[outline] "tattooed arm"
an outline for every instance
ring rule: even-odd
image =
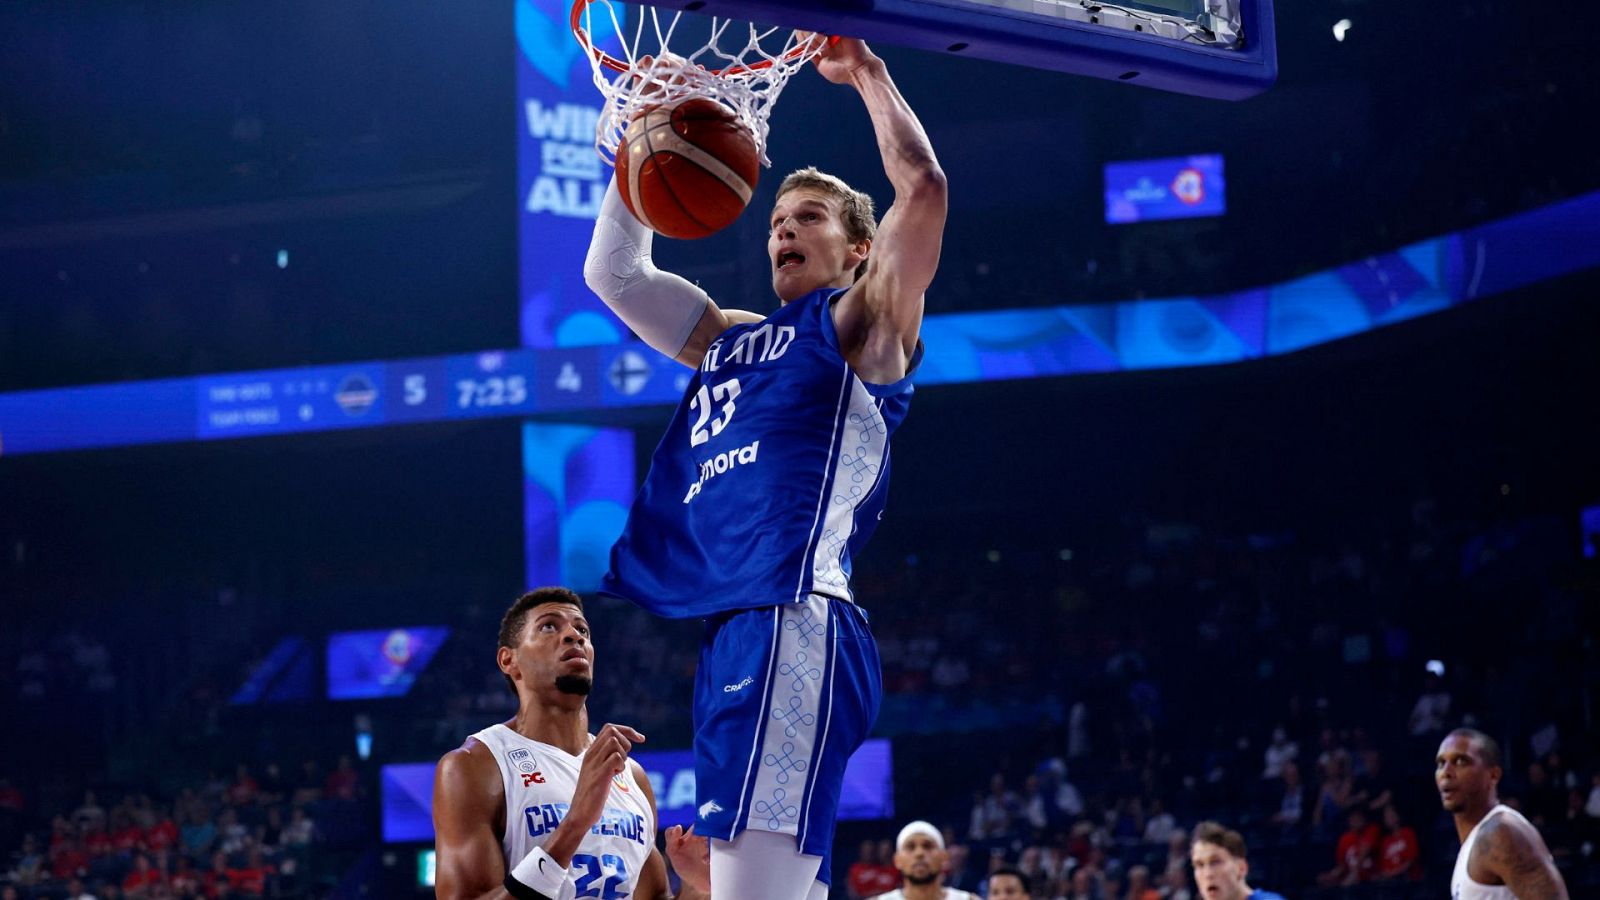
[[[1508,817],[1498,816],[1479,837],[1469,864],[1469,874],[1480,883],[1491,884],[1497,881],[1510,888],[1519,900],[1568,900],[1568,892],[1547,848],[1537,831],[1532,826]]]

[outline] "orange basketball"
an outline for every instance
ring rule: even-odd
[[[710,99],[692,98],[673,105],[653,108],[631,121],[616,152],[617,180],[622,199],[638,220],[659,234],[674,238],[691,239],[705,237],[731,224],[748,204],[759,176],[759,157],[753,136],[726,107]]]

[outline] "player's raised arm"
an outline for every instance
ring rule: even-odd
[[[436,769],[434,785],[433,814],[437,850],[436,897],[440,900],[502,900],[511,896],[502,886],[506,873],[500,837],[495,834],[494,823],[504,819],[504,789],[497,765],[486,748],[470,739],[465,746],[444,755]]]
[[[655,350],[692,368],[698,366],[712,339],[735,323],[761,320],[758,314],[719,308],[702,289],[680,276],[655,267],[651,253],[654,234],[629,212],[622,200],[614,175],[600,209],[584,269],[585,282],[630,329]]]
[[[837,318],[842,340],[861,342],[853,360],[865,379],[888,382],[903,377],[916,345],[924,310],[923,295],[937,269],[947,211],[946,179],[923,127],[891,79],[883,62],[861,40],[841,39],[825,48],[815,61],[820,74],[832,82],[853,85],[861,95],[872,120],[886,174],[896,193],[872,244],[866,273],[840,304]]]

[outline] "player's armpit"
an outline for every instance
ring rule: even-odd
[[[710,302],[675,360],[692,368],[698,368],[712,342],[728,328],[738,324],[748,324],[762,321],[765,317],[759,314],[743,310],[723,309]]]
[[[500,838],[495,831],[495,823],[504,818],[504,790],[496,763],[481,744],[470,739],[464,746],[445,755],[436,769],[433,802],[433,814],[436,837],[436,897],[440,900],[502,900],[509,897],[503,886],[506,870]]]
[[[1486,861],[1490,870],[1501,878],[1519,900],[1567,900],[1569,895],[1563,880],[1541,838],[1531,826],[1523,827],[1519,824],[1502,821],[1479,838],[1487,844]]]

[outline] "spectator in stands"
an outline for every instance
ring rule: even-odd
[[[1188,862],[1179,867],[1169,867],[1161,879],[1161,890],[1163,894],[1164,900],[1193,900]]]
[[[72,821],[81,828],[87,828],[95,826],[104,828],[107,818],[106,811],[98,803],[95,791],[85,791],[83,803],[73,812]]]
[[[134,817],[127,807],[120,806],[111,812],[111,828],[109,835],[112,848],[121,861],[131,863],[137,853],[146,849],[144,830],[134,821]]]
[[[139,853],[134,856],[132,868],[122,881],[122,888],[125,895],[130,898],[149,898],[154,887],[164,882],[165,876],[162,871],[153,867],[150,859],[145,853]]]
[[[1421,877],[1419,864],[1420,850],[1414,830],[1405,822],[1395,806],[1389,803],[1383,809],[1384,834],[1378,848],[1375,879],[1389,881],[1417,880]]]
[[[23,838],[21,848],[10,874],[10,879],[23,886],[30,886],[45,878],[47,857],[42,851],[38,839],[32,834],[26,834]]]
[[[1327,887],[1356,885],[1370,879],[1375,869],[1375,854],[1381,836],[1376,825],[1369,823],[1365,809],[1359,808],[1350,809],[1347,815],[1348,828],[1340,837],[1335,850],[1335,866],[1319,875],[1317,881],[1320,886]]]
[[[246,806],[255,802],[259,791],[259,782],[251,775],[248,765],[241,763],[236,767],[235,776],[227,791],[227,800],[235,806]]]
[[[1176,868],[1186,872],[1190,864],[1190,841],[1188,832],[1181,828],[1175,828],[1167,839],[1167,855],[1164,868],[1168,870]]]
[[[1149,816],[1146,821],[1142,840],[1147,844],[1161,845],[1166,844],[1177,829],[1176,820],[1172,814],[1166,811],[1164,805],[1160,799],[1153,799],[1150,805]]]
[[[1073,870],[1070,877],[1069,886],[1066,896],[1071,900],[1102,900],[1101,889],[1101,873],[1091,866],[1081,866]]]
[[[1281,781],[1282,785],[1279,803],[1277,809],[1269,819],[1272,823],[1282,828],[1288,829],[1298,827],[1303,820],[1305,797],[1305,789],[1300,779],[1299,767],[1290,761],[1283,766]]]
[[[1033,883],[1047,883],[1053,873],[1043,865],[1041,850],[1038,846],[1028,846],[1022,851],[1015,867],[1025,874]]]
[[[113,846],[111,838],[105,827],[106,821],[102,819],[91,825],[83,826],[82,840],[84,848],[91,858],[91,866],[113,854]]]
[[[176,860],[168,882],[173,892],[182,897],[197,896],[201,891],[204,884],[202,873],[193,868],[190,857],[186,855],[179,855]]]
[[[863,841],[859,849],[858,858],[850,867],[847,874],[847,893],[851,900],[860,900],[892,890],[898,882],[898,872],[892,878],[886,879],[879,864],[878,849],[875,841],[869,839]]]
[[[1274,728],[1271,741],[1264,751],[1264,764],[1261,777],[1265,780],[1281,779],[1285,764],[1296,761],[1299,751],[1298,745],[1289,739],[1286,729],[1281,725]]]
[[[1002,866],[990,872],[987,882],[985,900],[1028,900],[1030,893],[1030,880],[1021,872],[1016,869]]]
[[[1367,748],[1362,750],[1359,756],[1359,769],[1354,778],[1350,802],[1363,805],[1370,811],[1381,814],[1382,810],[1391,804],[1393,797],[1392,789],[1383,772],[1383,758],[1381,753],[1373,748]]]
[[[216,826],[219,851],[230,856],[243,852],[249,840],[250,834],[246,826],[239,822],[237,812],[231,807],[226,807],[219,815]]]
[[[1284,900],[1280,895],[1264,890],[1251,888],[1247,880],[1249,870],[1247,846],[1241,834],[1212,821],[1199,823],[1194,830],[1190,856],[1199,893],[1206,900]]]
[[[1161,900],[1161,892],[1150,882],[1150,872],[1148,867],[1142,864],[1133,866],[1128,870],[1128,885],[1124,896],[1126,900]],[[1107,900],[1115,900],[1114,897]]]
[[[1351,803],[1353,787],[1348,754],[1341,749],[1329,754],[1322,782],[1318,790],[1317,801],[1313,809],[1312,826],[1320,831],[1326,828],[1331,829]]]
[[[208,897],[215,898],[222,892],[230,887],[229,868],[226,854],[219,850],[212,853],[210,867],[206,870],[201,878],[202,891]]]
[[[283,803],[288,793],[288,784],[277,762],[270,762],[265,767],[261,776],[258,780],[258,800],[263,804],[277,805]]]
[[[321,799],[325,780],[320,767],[314,759],[303,760],[299,776],[294,783],[292,802],[297,807],[316,802]]]
[[[1051,799],[1046,797],[1040,778],[1036,775],[1029,775],[1025,780],[1021,800],[1020,818],[1036,833],[1042,833],[1049,825],[1048,811]]]
[[[309,816],[304,808],[297,806],[291,814],[291,821],[284,830],[283,837],[283,846],[288,847],[305,847],[310,845],[314,840],[316,833],[314,822]]]
[[[880,872],[880,881],[887,881],[897,886],[900,882],[901,876],[894,862],[895,847],[892,839],[884,838],[879,841],[877,851],[878,865]]]
[[[1426,674],[1424,687],[1410,714],[1408,724],[1410,734],[1414,737],[1425,738],[1443,731],[1450,712],[1452,697],[1444,685],[1441,675],[1442,670],[1430,667]]]
[[[180,843],[183,853],[191,857],[200,858],[209,853],[217,837],[217,830],[215,825],[207,814],[203,803],[197,799],[190,807],[187,820],[180,830]]]
[[[165,805],[152,810],[153,823],[145,829],[143,837],[144,846],[151,852],[170,851],[176,847],[179,839],[179,830]]]
[[[277,806],[268,808],[265,821],[257,828],[255,839],[257,845],[269,848],[275,848],[283,844],[283,831],[282,814]]]
[[[1042,768],[1042,782],[1044,789],[1052,801],[1047,811],[1047,817],[1052,826],[1058,828],[1082,814],[1085,806],[1081,792],[1068,778],[1068,768],[1066,762],[1059,757],[1053,757],[1046,762]]]
[[[242,866],[229,868],[227,874],[228,882],[233,889],[245,897],[261,897],[266,894],[267,882],[273,871],[271,866],[265,862],[259,850],[253,848],[248,851],[246,863]]]
[[[0,810],[8,810],[19,813],[24,810],[25,802],[22,792],[15,787],[8,778],[0,776]]]
[[[1019,803],[1016,794],[1007,788],[1003,774],[996,773],[991,777],[989,792],[982,798],[981,807],[982,811],[983,833],[991,839],[1011,834],[1015,817],[1019,809]]]
[[[1541,827],[1555,823],[1564,817],[1566,802],[1565,790],[1552,782],[1549,772],[1540,761],[1534,760],[1528,765],[1525,791],[1521,811],[1537,826]]]
[[[351,758],[347,755],[341,755],[336,768],[328,774],[323,786],[324,795],[329,798],[347,800],[356,799],[359,782],[359,776],[353,765]]]
[[[91,859],[82,842],[77,827],[61,817],[58,817],[56,833],[52,837],[50,852],[51,872],[57,880],[67,880],[87,873]]]
[[[945,884],[953,889],[971,892],[978,891],[981,873],[975,872],[969,864],[970,852],[968,845],[947,839],[947,859]]]

